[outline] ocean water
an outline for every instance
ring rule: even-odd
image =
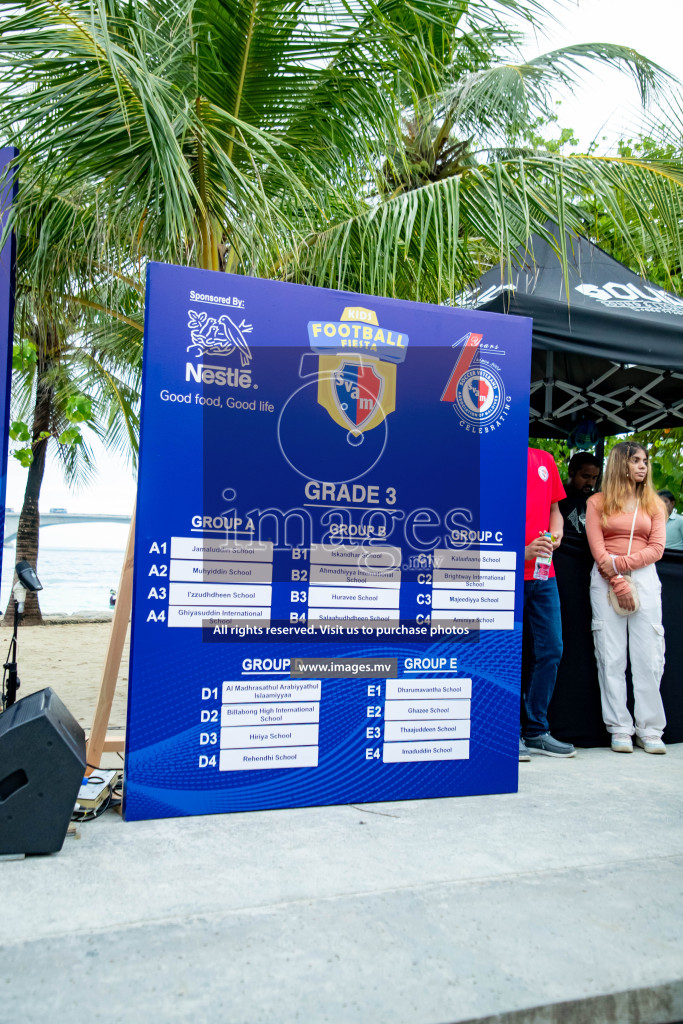
[[[124,550],[110,550],[74,548],[52,548],[45,546],[40,549],[37,573],[44,589],[38,594],[42,614],[71,614],[77,612],[94,612],[110,610],[109,600],[110,590],[117,590],[124,557]],[[10,595],[15,558],[15,544],[3,546],[0,598],[3,614]]]

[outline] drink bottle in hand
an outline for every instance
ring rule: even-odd
[[[552,554],[540,554],[535,560],[533,579],[538,580],[547,580],[549,577],[549,572],[552,561]],[[553,536],[550,532],[546,532],[542,535],[551,542]]]

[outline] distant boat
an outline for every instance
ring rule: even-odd
[[[48,511],[52,514],[67,514],[67,509],[62,507],[53,507]]]

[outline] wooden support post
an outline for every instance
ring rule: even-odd
[[[88,766],[85,774],[90,775],[94,767],[98,767],[104,750],[123,750],[126,736],[107,737],[107,731],[132,605],[133,570],[134,560],[135,508],[131,519],[130,528],[113,617],[108,649],[101,683],[98,701],[86,749]]]

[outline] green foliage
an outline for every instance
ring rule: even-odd
[[[15,439],[31,445],[12,454],[23,466],[30,467],[38,444],[53,450],[68,482],[87,483],[94,471],[91,449],[76,424],[84,424],[110,447],[136,457],[141,345],[126,334],[113,334],[110,315],[105,311],[114,293],[128,332],[137,321],[127,313],[140,302],[134,283],[110,279],[111,268],[93,264],[89,241],[99,222],[98,211],[83,203],[75,194],[65,194],[42,206],[42,217],[36,221],[31,189],[27,185],[16,223],[18,253],[12,396],[13,417],[24,426]],[[137,296],[131,304],[130,292]]]
[[[92,419],[92,408],[93,402],[91,397],[83,394],[73,394],[67,399],[64,412],[66,418],[72,423],[78,423],[85,422]]]
[[[634,203],[629,195],[622,195],[616,217],[615,210],[606,207],[599,196],[586,192],[580,202],[586,211],[588,228],[596,243],[614,258],[661,287],[683,296],[683,262],[679,246],[667,243],[665,238],[657,245],[647,228],[647,219],[657,219],[662,204],[667,201],[666,178],[683,165],[683,133],[677,132],[675,138],[671,138],[670,126],[660,125],[654,134],[642,134],[620,140],[617,144],[618,159],[626,163],[646,161],[658,170],[662,182],[659,199],[652,197],[645,205]],[[683,120],[683,109],[678,115]]]
[[[562,154],[567,147],[576,148],[580,144],[573,129],[559,126],[559,114],[554,112],[547,115],[540,115],[523,125],[517,137],[511,138],[511,145],[521,145],[535,151],[544,150],[549,153]],[[548,134],[548,129],[552,128],[559,129],[559,134],[555,136]],[[558,107],[562,104],[558,103]]]
[[[640,230],[639,218],[643,214],[623,195],[618,219],[593,196],[584,193],[579,202],[587,215],[591,238],[613,257],[660,286],[683,294],[683,281],[680,258],[673,248],[651,249],[646,232]],[[605,439],[605,459],[616,443],[630,439],[642,445],[649,452],[654,486],[658,490],[666,489],[675,494],[678,505],[683,504],[683,427],[650,430]],[[637,135],[619,141],[617,145],[618,158],[625,161],[648,160],[665,175],[668,169],[683,165],[683,132],[671,133],[671,125],[664,124],[650,133]],[[530,446],[550,451],[560,468],[567,463],[573,451],[564,441],[534,439],[529,440]],[[539,145],[549,145],[546,135],[548,128],[558,120],[553,118],[546,122],[540,119],[533,126],[534,142]],[[571,129],[562,129],[559,137],[573,146]],[[640,238],[641,248],[634,250],[633,241]],[[679,124],[683,117],[683,112],[679,112]],[[652,205],[652,216],[657,211]]]
[[[34,343],[27,340],[23,340],[13,344],[12,369],[21,372],[29,371],[35,368],[37,360],[37,349]]]
[[[60,445],[68,446],[81,445],[85,442],[81,432],[77,426],[71,426],[61,431],[58,435],[54,432],[49,430],[42,430],[34,438],[30,446],[18,448],[12,451],[12,456],[19,461],[24,468],[28,468],[33,461],[35,446],[40,442],[55,438]],[[92,400],[89,396],[78,393],[69,396],[66,402],[64,414],[66,419],[72,423],[80,423],[92,420]],[[32,433],[27,423],[22,420],[13,420],[10,426],[9,435],[12,440],[25,444],[32,441]]]
[[[47,226],[71,248],[73,301],[116,312],[118,327],[139,321],[144,264],[148,258],[246,274],[436,302],[451,301],[497,258],[513,259],[516,250],[553,215],[561,226],[581,230],[586,221],[576,196],[596,195],[607,212],[618,210],[624,193],[638,212],[658,210],[638,226],[651,236],[650,245],[680,250],[683,175],[669,174],[665,191],[645,158],[607,160],[563,153],[574,137],[562,131],[559,139],[537,147],[534,132],[541,120],[555,117],[553,89],[577,82],[591,64],[618,67],[636,80],[643,100],[669,86],[669,75],[632,49],[609,43],[578,44],[525,61],[520,51],[520,21],[537,26],[547,7],[538,0],[419,0],[377,4],[359,0],[223,0],[108,0],[107,5],[83,1],[6,3],[0,23],[0,80],[5,82],[0,131],[21,144],[19,206],[40,228],[34,282],[39,295],[53,271],[54,250],[43,235]],[[70,221],[73,211],[98,211],[89,223]],[[135,309],[121,284],[126,279],[137,296]],[[87,292],[102,267],[97,297]],[[563,235],[557,256],[564,262]]]
[[[653,483],[656,490],[668,489],[675,495],[677,506],[683,504],[683,427],[636,432],[630,435],[622,435],[605,438],[604,455],[605,461],[615,444],[627,440],[636,442],[647,451],[651,462]],[[579,449],[571,449],[565,441],[549,440],[529,438],[529,446],[547,451],[553,456],[562,476],[566,475],[566,466],[572,454]],[[587,449],[595,455],[595,447]]]
[[[19,420],[14,420],[10,426],[9,435],[11,439],[23,442],[27,442],[31,440],[31,434],[27,424]]]
[[[19,461],[23,468],[28,468],[33,461],[33,452],[31,448],[23,448],[12,451],[12,456]]]
[[[532,438],[529,438],[529,447],[539,449],[550,453],[554,459],[562,477],[566,475],[565,468],[566,464],[571,456],[572,450],[565,441],[561,440]]]
[[[136,451],[145,265],[149,259],[431,302],[451,301],[498,258],[509,262],[534,231],[555,245],[544,229],[549,215],[561,226],[558,258],[566,265],[564,228],[582,232],[600,214],[636,261],[659,257],[683,263],[683,170],[671,155],[645,144],[608,158],[576,153],[576,138],[568,128],[545,140],[543,126],[559,127],[553,89],[577,82],[591,65],[618,67],[636,79],[643,101],[668,89],[672,77],[632,49],[607,42],[565,47],[527,61],[520,50],[519,18],[537,26],[547,6],[538,0],[394,1],[380,5],[364,0],[153,0],[62,0],[3,4],[0,14],[0,135],[19,144],[19,195],[15,210],[20,272],[14,397],[16,418],[29,423],[39,392],[50,395],[49,424],[33,422],[33,434],[72,439],[58,448],[68,475],[89,474],[89,453],[70,425],[85,422],[114,446]]]
[[[657,490],[668,489],[675,495],[677,506],[683,501],[683,427],[662,430],[650,430],[638,432],[628,437],[611,439],[610,449],[617,440],[632,440],[642,445],[648,452],[652,467],[653,484]]]
[[[63,431],[59,436],[58,440],[60,444],[65,445],[83,444],[83,438],[80,430],[76,427],[70,427]]]

